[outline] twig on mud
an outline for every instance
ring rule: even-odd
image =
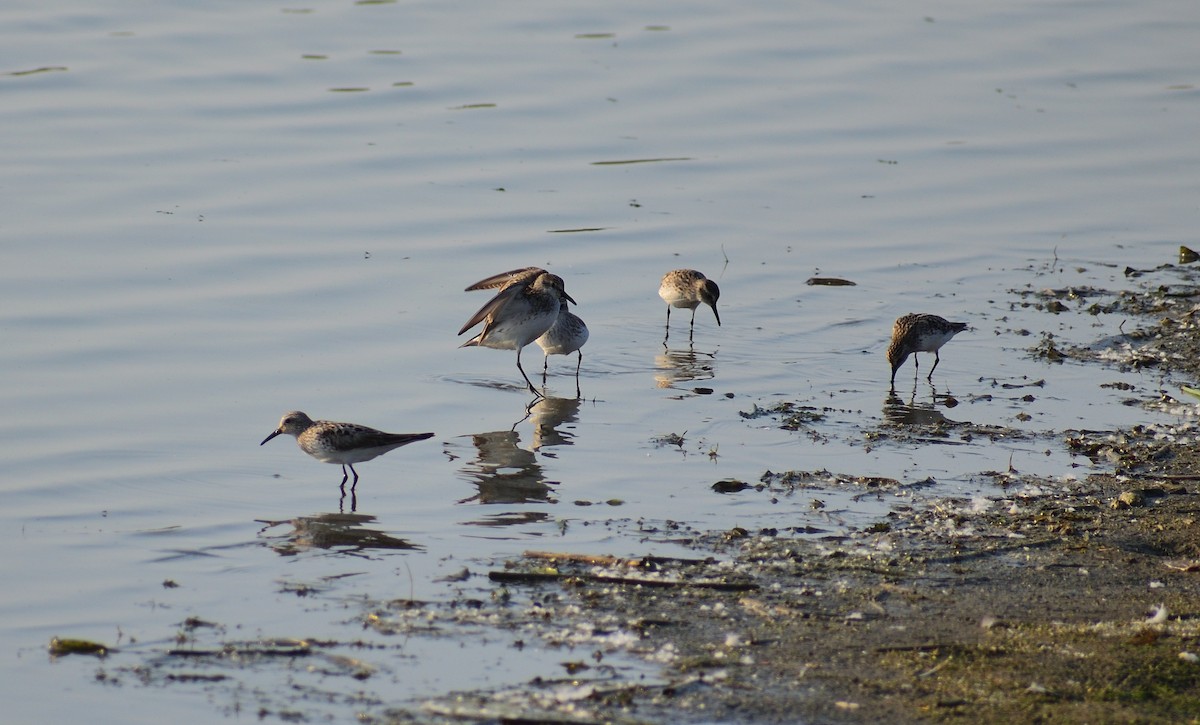
[[[919,678],[929,677],[954,660],[953,656],[949,656],[933,667],[916,675]]]
[[[312,649],[307,643],[298,643],[291,645],[282,643],[272,644],[265,644],[252,643],[240,646],[230,644],[218,649],[209,649],[201,650],[173,648],[166,651],[166,656],[177,657],[194,658],[265,657],[290,657],[307,656],[313,654]]]
[[[921,653],[937,651],[943,649],[951,649],[955,645],[943,644],[923,644],[921,645],[899,646],[886,646],[874,648],[876,653],[906,652],[916,652]]]
[[[642,568],[649,564],[662,564],[673,563],[689,565],[699,565],[709,563],[707,559],[688,559],[668,557],[648,556],[624,559],[611,555],[596,555],[543,551],[527,550],[522,554],[525,558],[572,562],[605,566],[623,565],[634,568]]]
[[[609,566],[620,563],[621,559],[611,555],[595,555],[526,550],[522,555],[526,558],[573,562]]]
[[[655,588],[669,588],[674,587],[704,589],[720,591],[752,591],[760,588],[757,584],[745,582],[695,581],[650,579],[586,574],[566,574],[539,572],[516,572],[494,571],[489,573],[489,580],[502,583],[540,583],[549,581],[572,580],[579,580],[598,583],[640,586]]]
[[[1173,481],[1185,481],[1200,480],[1200,474],[1167,474],[1145,473],[1136,473],[1135,476],[1139,478],[1150,479],[1159,479]]]

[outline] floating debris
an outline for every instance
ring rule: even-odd
[[[68,68],[64,66],[45,66],[37,68],[10,72],[4,75],[6,75],[19,77],[49,72],[64,72],[68,70]]]
[[[598,166],[625,165],[632,164],[688,161],[693,160],[692,157],[663,157],[659,158],[648,158],[634,159],[597,161],[591,162],[591,165]]]
[[[685,441],[684,435],[688,432],[686,431],[682,434],[678,434],[672,433],[655,437],[650,440],[658,447],[675,446],[682,448]]]
[[[53,637],[50,641],[48,649],[51,657],[60,657],[73,654],[90,655],[100,657],[104,657],[111,652],[116,651],[101,643],[82,639]]]
[[[754,486],[746,482],[735,479],[723,479],[712,484],[711,489],[716,492],[725,494],[730,493],[736,493],[749,488],[753,488]]]
[[[763,408],[755,404],[750,411],[739,411],[739,416],[748,420],[767,417],[780,416],[780,428],[793,431],[808,427],[815,423],[823,422],[826,418],[831,409],[793,403],[784,401],[768,408]]]
[[[856,282],[840,278],[824,277],[812,277],[806,280],[806,284],[810,286],[857,286]]]

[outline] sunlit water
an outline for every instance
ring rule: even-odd
[[[1083,343],[1114,333],[1122,319],[1013,309],[1018,289],[1082,285],[1123,288],[1123,267],[1166,263],[1197,229],[1200,10],[1185,2],[807,3],[746,3],[349,3],[7,3],[0,13],[2,207],[0,433],[6,585],[0,603],[6,716],[16,721],[206,722],[237,704],[203,689],[95,685],[95,659],[47,660],[44,647],[53,635],[91,638],[126,647],[103,666],[130,667],[171,640],[188,616],[222,624],[226,636],[357,637],[355,597],[487,595],[487,566],[529,548],[621,554],[676,551],[670,544],[633,540],[608,520],[685,521],[698,528],[811,526],[834,533],[878,519],[892,501],[829,491],[793,497],[712,492],[716,480],[757,481],[765,471],[817,470],[939,483],[927,496],[989,490],[971,474],[1008,467],[1063,477],[1089,470],[1066,455],[1055,431],[1159,421],[1101,383],[1128,382],[1148,396],[1164,382],[1153,376],[1038,362],[1027,353],[1044,329]],[[548,400],[530,412],[513,352],[460,348],[454,331],[488,296],[461,290],[479,277],[533,263],[560,273],[591,330],[575,401],[574,359],[552,358]],[[933,311],[973,325],[944,349],[933,390],[906,365],[897,377],[902,400],[952,419],[1040,434],[1004,445],[868,445],[864,433],[887,421],[886,336],[893,318],[908,311]],[[473,659],[461,656],[462,641],[414,641],[407,657],[380,656],[390,675],[364,684],[391,706],[450,690],[502,686],[557,671],[558,657],[513,649],[493,633]],[[258,447],[286,409],[403,432],[434,431],[438,436],[360,465],[356,500],[339,495],[340,469],[310,460],[285,436]],[[372,529],[420,548],[342,553],[290,544],[288,520],[354,508]],[[654,293],[663,271],[694,266],[720,282],[722,327],[702,308],[687,346],[687,313],[674,315],[669,350],[662,346],[665,309]],[[785,401],[816,407],[825,418],[796,433],[743,414]],[[814,274],[852,279],[853,287],[806,287]],[[456,586],[435,581],[466,566],[477,576]],[[541,371],[541,352],[525,350],[526,371]],[[299,598],[293,589],[320,584],[324,596]]]

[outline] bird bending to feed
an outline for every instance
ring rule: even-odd
[[[578,353],[576,376],[577,382],[581,366],[582,356],[581,348],[589,340],[589,331],[584,321],[564,306],[553,325],[535,341],[544,352],[543,385],[546,381],[548,369],[548,357],[553,354],[568,355],[574,352]],[[499,287],[503,288],[515,282],[522,282],[546,271],[537,267],[526,267],[494,275],[479,281],[467,287],[464,291],[472,291]]]
[[[676,269],[665,274],[660,282],[659,295],[667,305],[667,336],[669,336],[669,327],[671,307],[686,308],[692,311],[691,325],[689,333],[689,339],[694,328],[695,310],[702,303],[709,305],[713,311],[719,327],[721,323],[716,304],[720,294],[717,284],[698,271],[689,269]]]
[[[517,366],[532,393],[540,396],[523,369],[520,359],[521,350],[547,332],[556,322],[564,302],[576,302],[565,291],[563,280],[558,276],[537,268],[526,268],[492,276],[471,286],[467,290],[500,287],[500,291],[468,320],[459,331],[459,336],[482,321],[483,327],[479,333],[460,347],[479,346],[497,349],[515,349],[517,353]]]
[[[939,349],[957,334],[968,328],[966,323],[950,322],[939,316],[931,314],[907,314],[897,319],[893,326],[891,341],[886,352],[887,358],[892,367],[891,384],[894,388],[895,374],[910,354],[914,355],[914,365],[919,375],[919,364],[915,354],[919,352],[934,352],[935,361],[927,377],[929,381],[940,360]]]
[[[367,461],[394,449],[414,442],[432,437],[434,433],[399,434],[385,432],[357,424],[319,420],[315,421],[303,412],[293,411],[284,414],[276,430],[264,439],[261,446],[281,434],[294,435],[301,449],[319,461],[342,465],[344,474],[341,484],[343,490],[349,475],[345,469],[354,474],[353,491],[359,477],[352,464]]]

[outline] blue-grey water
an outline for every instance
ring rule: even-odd
[[[486,568],[530,548],[624,555],[674,549],[625,535],[608,520],[686,521],[695,526],[861,526],[885,513],[890,502],[829,495],[824,513],[808,500],[714,494],[712,482],[796,468],[939,482],[932,495],[988,492],[971,474],[1006,467],[1060,477],[1087,473],[1053,437],[959,446],[866,445],[863,432],[882,421],[888,371],[882,355],[892,319],[909,311],[936,312],[973,326],[943,350],[937,389],[964,402],[946,417],[1040,433],[1171,420],[1122,403],[1130,394],[1100,384],[1126,381],[1144,393],[1164,383],[1152,375],[1038,362],[1026,352],[1045,330],[1083,343],[1113,333],[1124,320],[1014,309],[1017,289],[1082,285],[1121,289],[1125,265],[1155,267],[1195,240],[1200,194],[1200,6],[1185,1],[858,2],[462,2],[146,3],[13,0],[0,9],[0,406],[1,685],[10,722],[211,722],[216,714],[239,717],[235,698],[203,688],[98,683],[97,668],[119,671],[169,643],[190,616],[222,624],[228,637],[358,637],[353,599],[368,595],[437,600],[464,591],[487,597]],[[513,352],[459,348],[458,328],[488,296],[461,289],[487,275],[531,264],[562,275],[591,331],[575,401],[574,359],[552,358],[548,400],[530,414]],[[258,445],[289,409],[390,430],[438,435],[358,466],[357,512],[374,518],[366,526],[421,547],[349,554],[280,544],[294,519],[351,509],[339,493],[340,469],[308,459],[286,436]],[[405,707],[428,695],[518,683],[556,670],[558,657],[490,638],[413,639],[404,657],[376,657],[389,674],[362,684],[385,703]],[[662,272],[686,265],[719,281],[722,327],[700,309],[692,349],[685,346],[687,313],[673,315],[672,350],[662,348],[665,309],[655,293]],[[807,433],[741,414],[785,400],[829,410]],[[54,635],[96,639],[122,648],[106,660],[46,656]],[[288,673],[249,671],[244,688],[284,688]],[[1044,380],[1029,402],[997,386]],[[812,275],[849,278],[855,287],[806,287]],[[438,579],[466,567],[477,576],[452,588]],[[294,587],[322,583],[332,594],[298,598]],[[330,718],[349,720],[356,707],[331,703]],[[541,352],[525,350],[525,370],[541,370]],[[916,399],[934,401],[923,379]]]

